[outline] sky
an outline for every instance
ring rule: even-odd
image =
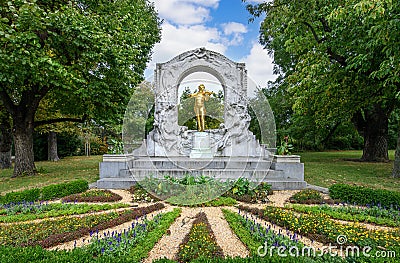
[[[248,0],[245,4],[240,0],[151,0],[154,4],[159,16],[163,21],[161,26],[162,30],[162,38],[160,43],[156,44],[153,50],[152,60],[148,64],[145,74],[147,79],[153,75],[156,63],[163,63],[186,51],[202,47],[214,51],[219,52],[235,62],[242,62],[246,63],[248,78],[254,81],[257,86],[265,87],[267,82],[276,78],[273,74],[273,70],[272,59],[258,42],[261,19],[258,19],[251,23],[247,22],[251,16],[245,7],[248,2],[253,4],[265,1],[266,0]]]

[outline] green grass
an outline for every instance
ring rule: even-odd
[[[394,155],[394,151],[389,151],[389,157],[391,161],[387,163],[366,163],[355,161],[350,161],[345,159],[359,159],[362,155],[362,151],[331,151],[327,152],[306,152],[300,153],[301,159],[305,167],[305,180],[310,184],[326,187],[336,183],[343,183],[361,185],[373,188],[400,191],[400,178],[394,178],[391,176],[392,172]]]
[[[92,156],[88,157],[84,156],[76,156],[72,157],[66,157],[57,162],[44,161],[34,163],[39,172],[36,176],[29,176],[14,178],[10,178],[14,170],[10,169],[0,170],[0,194],[4,194],[11,191],[15,191],[37,187],[42,187],[47,185],[71,181],[81,179],[88,181],[89,183],[94,182],[99,179],[99,163],[102,159],[102,156]]]

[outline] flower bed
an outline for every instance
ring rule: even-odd
[[[94,249],[97,241],[82,248],[76,248],[69,251],[62,250],[56,251],[48,251],[38,246],[34,247],[22,247],[0,246],[0,262],[5,263],[13,263],[17,260],[20,262],[48,262],[46,263],[56,262],[92,263],[97,262],[107,263],[118,262],[138,262],[147,256],[148,252],[153,248],[155,244],[167,230],[174,220],[180,215],[180,209],[175,209],[171,212],[165,213],[157,216],[157,222],[148,221],[146,231],[138,238],[136,238],[134,245],[128,246],[123,254],[119,253],[113,253],[114,250],[107,249],[104,246],[104,251],[102,254],[102,247],[97,247],[98,255]],[[125,235],[127,234],[132,236],[132,234],[125,230]],[[118,232],[113,237],[118,239]],[[121,241],[123,236],[121,232]],[[134,231],[134,229],[130,229],[130,231]]]
[[[333,205],[334,201],[330,199],[324,199],[319,191],[312,189],[303,189],[290,197],[288,201],[292,203],[307,204],[320,204],[329,203]]]
[[[177,257],[179,262],[189,262],[194,259],[199,258],[212,258],[223,257],[223,253],[221,248],[218,245],[206,215],[204,212],[200,212],[200,213],[196,215],[196,219],[194,220],[193,225],[189,233],[185,237],[180,245]]]
[[[395,231],[391,231],[369,230],[356,224],[342,224],[332,221],[327,215],[321,214],[316,215],[302,214],[298,216],[293,212],[285,209],[269,206],[262,210],[245,206],[239,206],[239,209],[244,210],[259,216],[264,219],[270,222],[286,228],[290,230],[306,236],[313,240],[317,240],[325,244],[331,243],[333,244],[337,244],[337,238],[340,234],[346,236],[348,244],[352,244],[360,246],[367,246],[395,247],[400,245],[400,234],[399,230]]]
[[[168,228],[180,213],[180,209],[174,209],[172,212],[159,214],[155,216],[151,221],[146,219],[141,223],[132,223],[131,227],[120,232],[104,233],[103,235],[98,232],[91,241],[89,245],[84,248],[95,257],[101,256],[120,257],[134,257],[138,260],[143,258],[143,255],[147,255],[149,248],[146,253],[141,252],[141,256],[134,252],[139,252],[139,246],[153,247],[156,242]],[[153,240],[152,245],[148,246],[149,240]]]
[[[294,205],[289,208],[297,212],[320,215],[321,214],[325,214],[331,218],[349,221],[358,222],[363,222],[370,223],[392,227],[400,227],[400,210],[393,209],[385,209],[376,206],[370,207],[341,206],[336,206],[334,207],[326,205],[318,206],[308,206]]]
[[[63,198],[62,200],[65,202],[114,202],[122,200],[122,197],[119,195],[114,193],[109,190],[91,190],[83,193],[70,195]]]
[[[298,236],[296,235],[291,236],[291,238],[284,236],[280,233],[277,233],[269,227],[265,228],[258,223],[253,219],[247,217],[247,215],[240,214],[240,209],[239,214],[228,210],[223,208],[222,212],[223,211],[225,218],[234,232],[242,241],[248,248],[252,255],[258,255],[259,249],[260,246],[264,246],[266,243],[272,246],[295,246],[300,248],[304,245],[298,241]]]
[[[64,217],[53,220],[45,220],[38,223],[26,223],[7,225],[1,227],[0,234],[0,245],[11,245],[30,246],[39,245],[46,248],[54,246],[58,244],[73,240],[79,238],[92,232],[112,227],[137,218],[151,212],[164,208],[164,204],[158,203],[147,207],[137,208],[123,212],[117,213],[113,212],[100,215],[90,215],[82,217]]]
[[[45,203],[23,202],[21,203],[12,205],[10,204],[2,206],[4,207],[0,212],[0,222],[5,223],[18,222],[39,219],[62,216],[71,215],[83,214],[91,212],[103,211],[108,210],[121,208],[128,207],[128,204],[83,204],[51,203],[52,204]]]

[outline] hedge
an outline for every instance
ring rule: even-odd
[[[51,200],[57,198],[61,198],[69,195],[83,192],[88,190],[89,186],[87,181],[83,180],[76,180],[66,183],[56,184],[47,186],[42,188],[37,188],[20,191],[7,193],[6,195],[0,197],[0,204],[16,203],[21,202],[25,202],[44,201]]]
[[[342,201],[350,204],[363,205],[372,205],[386,207],[395,207],[399,206],[400,202],[400,192],[391,191],[382,189],[374,189],[361,186],[355,186],[344,184],[335,184],[329,187],[329,194],[332,199],[338,199]]]

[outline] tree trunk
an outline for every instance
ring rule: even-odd
[[[56,132],[50,131],[48,134],[48,160],[51,161],[59,161],[59,159],[57,149],[57,136]]]
[[[0,169],[7,169],[12,167],[11,156],[12,142],[12,138],[11,125],[10,118],[8,114],[3,114],[5,115],[0,115],[1,116],[0,121]]]
[[[14,128],[13,131],[14,135],[15,159],[14,172],[12,177],[32,175],[36,175],[36,170],[34,162],[33,141],[33,135],[34,127],[33,116],[25,116],[29,114],[15,114],[13,117]]]
[[[375,162],[389,162],[388,151],[388,117],[386,113],[383,108],[379,105],[374,105],[373,108],[365,111],[365,122],[363,135],[364,137],[364,142],[363,155],[361,159],[362,161]]]
[[[400,177],[400,129],[399,132],[398,136],[396,149],[395,156],[393,172],[392,173],[393,177]]]

